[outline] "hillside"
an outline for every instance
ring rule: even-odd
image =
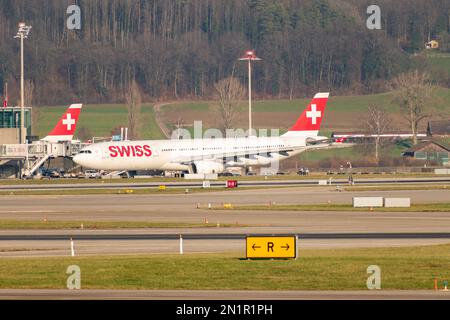
[[[450,2],[441,0],[380,0],[376,3],[382,8],[381,30],[369,30],[366,25],[368,5],[374,4],[369,0],[156,0],[75,1],[81,12],[79,29],[67,29],[67,16],[68,1],[54,0],[2,0],[0,6],[0,95],[4,95],[4,84],[8,81],[10,101],[15,104],[19,97],[19,44],[15,37],[18,22],[22,20],[33,27],[25,45],[26,80],[34,86],[33,105],[54,105],[76,100],[86,103],[120,103],[130,81],[136,80],[146,100],[197,99],[211,99],[214,94],[214,83],[233,74],[244,82],[247,75],[246,65],[237,61],[247,49],[254,49],[263,60],[254,65],[254,94],[261,98],[299,98],[326,89],[341,94],[363,94],[383,92],[393,77],[416,66],[413,58],[422,51],[429,38],[440,40],[442,52],[449,52]],[[448,77],[437,77],[442,85],[449,86]]]

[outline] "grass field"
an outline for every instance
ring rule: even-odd
[[[244,254],[205,255],[195,254],[182,255],[126,256],[109,256],[62,258],[0,258],[0,288],[40,288],[65,289],[67,278],[66,271],[69,265],[78,265],[81,270],[81,289],[131,289],[248,290],[356,290],[365,289],[368,276],[366,272],[368,265],[378,265],[381,269],[381,289],[432,289],[435,277],[439,280],[439,286],[442,287],[442,281],[450,279],[450,245],[426,246],[422,247],[321,250],[302,250],[300,241],[300,257],[296,260],[261,260],[249,261],[242,258]]]
[[[343,96],[337,97],[331,96],[326,116],[324,120],[322,134],[329,134],[335,130],[359,130],[355,126],[355,120],[360,121],[370,104],[377,104],[385,107],[391,112],[395,123],[402,127],[403,121],[399,113],[399,108],[394,104],[392,92],[374,95],[356,96]],[[256,128],[278,128],[282,133],[292,124],[311,99],[307,99],[254,101],[254,124]],[[125,105],[115,104],[88,105],[83,105],[83,110],[80,116],[78,128],[87,128],[95,137],[110,136],[112,129],[127,125],[127,113]],[[162,107],[162,118],[170,129],[181,116],[188,130],[195,120],[202,120],[204,129],[218,126],[214,109],[215,102],[209,101],[199,102],[182,102]],[[50,107],[39,107],[40,113],[37,134],[42,137],[48,133],[66,110],[66,106]],[[143,104],[141,122],[141,139],[160,139],[164,137],[155,122],[152,104]],[[437,88],[434,95],[438,98],[435,105],[438,111],[450,115],[450,89]],[[239,107],[235,127],[247,128],[247,105],[244,100]]]
[[[431,51],[426,53],[426,60],[428,64],[430,71],[429,71],[432,76],[435,80],[440,80],[449,79],[450,75],[450,54],[448,53],[435,52]]]
[[[374,104],[385,107],[391,114],[394,126],[404,130],[408,129],[405,121],[401,116],[399,107],[394,103],[394,94],[390,92],[381,94],[358,96],[335,96],[331,95],[322,127],[322,134],[337,130],[346,130],[357,131],[363,129],[362,122],[369,105]],[[254,101],[253,106],[255,128],[279,128],[281,133],[285,131],[293,123],[312,98],[307,99]],[[180,116],[188,128],[192,125],[194,120],[202,120],[204,129],[217,126],[217,118],[214,109],[216,102],[212,101],[204,102],[190,102],[184,103],[182,102],[165,106],[161,109],[163,114],[163,119],[169,127],[175,123]],[[450,89],[438,87],[433,94],[436,98],[435,107],[436,111],[450,116]],[[244,100],[239,106],[234,127],[243,128],[248,127],[247,104]],[[422,128],[427,124],[424,120]]]
[[[396,113],[400,112],[399,106],[394,103],[394,96],[392,92],[379,94],[356,96],[334,96],[331,94],[328,105],[328,111],[347,112],[365,112],[370,104],[379,104],[385,107],[392,113]],[[260,112],[269,112],[273,113],[284,112],[292,112],[300,113],[307,105],[311,100],[310,98],[287,100],[283,99],[271,100],[259,100],[253,101],[253,111],[257,113]],[[179,113],[186,110],[203,112],[214,111],[213,106],[217,103],[212,101],[206,102],[190,102],[184,103],[182,102],[165,106],[163,109],[168,108]],[[437,87],[433,94],[439,97],[441,101],[437,101],[436,107],[440,110],[445,110],[450,103],[450,89]],[[238,112],[247,112],[248,105],[246,101],[239,103]]]
[[[226,210],[249,210],[256,211],[254,210],[265,211],[269,210],[272,211],[360,211],[365,209],[363,208],[355,208],[351,205],[343,204],[322,204],[312,205],[294,204],[290,205],[278,204],[268,204],[266,205],[248,205],[234,206]],[[371,210],[378,212],[450,212],[450,203],[437,203],[435,204],[413,204],[408,208],[374,208]],[[213,209],[225,210],[225,209],[221,207],[217,207]]]
[[[81,112],[77,129],[86,128],[96,137],[111,137],[111,131],[115,128],[127,126],[127,111],[125,105],[115,104],[93,105],[83,105],[82,113]],[[41,137],[46,136],[66,110],[66,106],[60,106],[56,107],[39,107],[39,125],[37,129],[37,134]],[[160,131],[155,121],[154,113],[152,104],[143,104],[141,113],[141,139],[159,139],[164,137]]]

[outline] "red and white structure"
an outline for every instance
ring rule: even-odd
[[[329,96],[329,93],[317,93],[313,99],[298,119],[297,121],[284,136],[286,137],[307,136],[317,136],[325,113],[325,110]]]

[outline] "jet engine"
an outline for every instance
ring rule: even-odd
[[[204,174],[208,174],[221,173],[225,171],[225,166],[221,163],[210,161],[197,161],[192,164],[192,168],[194,173]]]

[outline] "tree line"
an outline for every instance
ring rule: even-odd
[[[416,66],[410,55],[423,49],[424,43],[430,39],[443,39],[443,48],[448,48],[450,25],[450,2],[446,0],[377,0],[382,12],[382,30],[367,30],[366,25],[368,0],[83,0],[71,1],[49,0],[2,0],[0,7],[0,91],[5,81],[9,83],[10,97],[18,98],[19,62],[19,41],[13,38],[17,30],[18,21],[23,20],[34,27],[25,43],[26,78],[32,82],[34,104],[66,104],[73,100],[85,102],[125,102],[124,91],[136,80],[144,99],[207,98],[215,94],[214,84],[234,74],[243,84],[246,80],[246,64],[236,60],[248,49],[254,49],[263,60],[254,64],[254,87],[256,96],[290,98],[308,96],[318,90],[332,90],[338,93],[369,93],[385,90],[387,81]],[[66,26],[68,4],[79,4],[82,13],[80,30],[69,30]]]

